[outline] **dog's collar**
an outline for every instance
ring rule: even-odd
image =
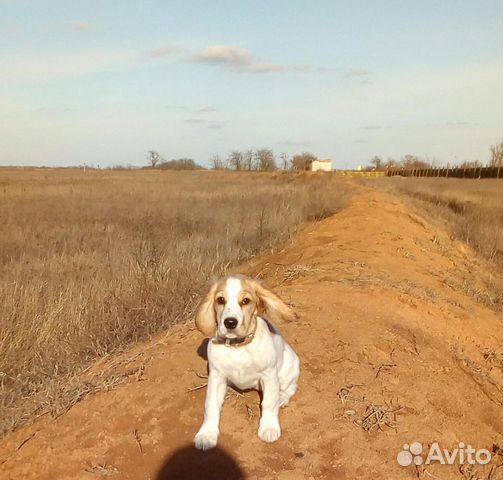
[[[255,325],[254,329],[251,333],[244,337],[240,338],[227,338],[218,336],[213,339],[213,343],[228,346],[239,347],[244,346],[251,343],[254,339],[257,328],[258,321],[256,316],[255,318]]]

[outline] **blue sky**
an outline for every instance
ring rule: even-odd
[[[503,139],[503,4],[502,0],[342,1],[138,1],[0,0],[0,165],[143,165],[147,149],[157,149],[166,159],[190,157],[205,165],[214,152],[226,156],[230,150],[266,147],[290,154],[308,150],[323,158],[332,158],[336,167],[347,168],[366,163],[373,155],[397,158],[409,153],[436,159],[438,164],[489,158],[488,146]]]

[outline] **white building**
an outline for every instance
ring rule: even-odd
[[[311,171],[327,171],[331,172],[333,170],[332,166],[332,162],[329,158],[325,160],[314,160],[311,164]]]

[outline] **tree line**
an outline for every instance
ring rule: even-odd
[[[210,168],[216,170],[254,171],[274,171],[278,170],[289,171],[306,171],[311,169],[311,163],[318,158],[310,152],[302,152],[291,157],[283,152],[277,155],[271,149],[263,148],[259,149],[233,150],[225,157],[219,154],[212,155],[209,160]],[[428,157],[421,157],[407,153],[400,161],[388,157],[385,161],[381,156],[374,156],[365,168],[367,170],[383,170],[391,168],[418,169],[428,169],[436,166],[436,160]],[[165,161],[158,151],[150,150],[146,155],[149,168],[169,170],[193,170],[206,168],[190,158],[182,158]],[[503,141],[489,148],[491,156],[486,166],[503,166]],[[462,168],[477,168],[485,166],[483,162],[476,160],[466,161],[456,166]]]
[[[272,149],[263,148],[265,149],[250,149],[242,151],[238,150],[232,150],[226,158],[216,154],[210,158],[210,164],[212,169],[227,169],[239,171],[270,171],[281,170],[286,171],[290,170],[303,171],[310,170],[312,162],[318,158],[310,152],[305,152],[294,155],[290,158],[287,153],[283,152],[276,156]]]
[[[184,158],[169,160],[168,161],[163,159],[159,152],[153,150],[147,151],[146,157],[148,164],[148,168],[154,168],[166,170],[195,170],[204,168],[192,159],[190,158]]]
[[[310,152],[305,152],[294,155],[290,158],[287,154],[283,152],[277,155],[271,149],[263,148],[262,149],[234,150],[224,157],[216,153],[210,157],[210,168],[216,170],[255,171],[264,171],[269,172],[278,170],[305,171],[310,170],[312,162],[318,158]],[[148,166],[150,168],[169,170],[192,170],[205,168],[192,159],[188,158],[175,159],[167,161],[163,159],[159,152],[151,149],[146,155]]]
[[[381,157],[375,156],[370,160],[366,170],[383,170],[391,168],[418,169],[427,169],[437,167],[435,160],[428,157],[424,157],[422,158],[414,155],[408,154],[398,161],[391,158],[385,160]],[[489,161],[485,164],[478,160],[466,161],[455,166],[459,168],[477,168],[486,166],[493,167],[502,166],[503,162],[503,142],[498,143],[500,144],[492,145],[489,149],[491,155]]]

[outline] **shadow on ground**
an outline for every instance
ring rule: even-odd
[[[179,449],[167,459],[155,478],[155,480],[218,480],[240,480],[246,478],[245,474],[235,459],[222,449],[217,447],[208,451],[200,451],[192,446],[186,446]]]

